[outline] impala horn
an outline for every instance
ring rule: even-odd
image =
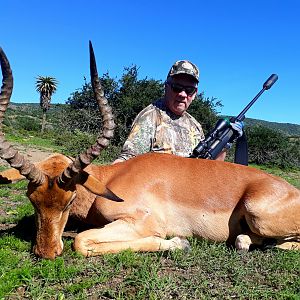
[[[97,139],[95,144],[93,145],[84,152],[77,156],[75,160],[62,172],[58,179],[58,183],[62,186],[64,186],[69,183],[71,179],[87,166],[95,159],[99,156],[101,151],[109,145],[110,139],[113,139],[115,125],[111,107],[109,105],[104,93],[103,89],[99,80],[96,63],[95,57],[91,41],[89,41],[90,63],[90,73],[92,86],[95,98],[98,104],[99,109],[103,120],[103,129],[101,133]]]
[[[4,135],[2,131],[2,124],[5,112],[10,101],[11,96],[13,88],[13,78],[12,73],[9,62],[4,52],[0,46],[0,60],[3,79],[2,82],[0,97],[0,157],[8,162],[10,166],[18,170],[20,174],[24,176],[29,180],[39,185],[43,183],[45,179],[45,175],[33,164],[22,155],[9,144],[5,139]]]

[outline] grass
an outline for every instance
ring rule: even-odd
[[[266,172],[280,177],[284,179],[290,183],[300,189],[300,170],[298,169],[299,170],[286,171],[278,168],[274,168],[263,166],[254,166]]]
[[[28,246],[23,248],[18,240],[3,241],[10,246],[1,250],[1,278],[0,283],[1,297],[11,298],[15,297],[35,299],[86,299],[93,296],[99,299],[230,299],[299,299],[300,293],[300,285],[299,274],[300,266],[299,253],[294,251],[289,252],[270,250],[264,252],[256,251],[250,253],[238,252],[228,249],[225,245],[191,239],[192,251],[188,253],[178,251],[161,253],[134,253],[127,251],[117,254],[85,259],[71,252],[70,242],[67,243],[67,248],[63,256],[53,261],[43,260],[37,260],[29,255]],[[10,247],[13,241],[15,247]]]
[[[128,250],[118,254],[112,254],[91,258],[85,258],[72,251],[72,240],[64,237],[65,247],[64,254],[53,261],[36,259],[31,252],[31,245],[34,233],[33,209],[25,195],[26,181],[14,184],[1,186],[0,192],[1,222],[4,227],[1,231],[0,242],[0,299],[154,299],[287,299],[300,299],[300,251],[282,251],[274,249],[262,251],[240,252],[230,249],[223,243],[215,243],[202,240],[190,239],[192,250],[188,253],[181,251],[158,253],[134,253]],[[292,182],[299,176],[299,172],[284,172],[284,176]],[[16,227],[8,227],[13,223],[18,223]],[[272,170],[274,174],[280,170]]]
[[[27,183],[26,181],[21,181],[17,183],[12,185],[2,185],[0,191],[0,219],[1,223],[14,223],[19,221],[23,219],[24,217],[32,215],[34,212],[33,208],[31,204],[27,198],[25,194]]]
[[[21,145],[29,146],[40,149],[45,149],[52,150],[57,152],[61,152],[61,147],[57,146],[51,136],[39,136],[35,133],[31,135],[28,131],[23,131],[25,132],[18,131],[18,132],[17,136],[13,131],[7,129],[6,134],[6,138],[8,142],[13,143],[17,143]]]

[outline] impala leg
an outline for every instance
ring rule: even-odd
[[[300,250],[300,242],[298,241],[278,241],[277,245],[275,246],[278,248],[286,250]]]
[[[139,251],[143,252],[150,251],[159,251],[179,249],[187,249],[189,245],[187,240],[177,237],[167,240],[160,236],[144,236],[139,232],[136,231],[134,224],[121,220],[117,220],[107,225],[100,229],[91,229],[78,234],[75,238],[74,245],[74,249],[87,257],[108,253],[116,253],[126,249],[130,249],[135,252]]]
[[[285,182],[279,180],[275,183],[266,179],[259,182],[259,185],[252,185],[245,194],[244,206],[245,212],[245,219],[248,226],[250,234],[242,235],[238,236],[236,240],[236,247],[242,249],[249,249],[250,244],[264,245],[268,246],[270,241],[273,246],[284,249],[300,249],[299,245],[300,241],[300,220],[299,216],[300,212],[300,194],[299,190],[292,187]]]
[[[5,170],[0,173],[0,183],[3,184],[14,183],[24,179],[26,178],[20,174],[19,171],[13,168],[12,168],[10,169]]]
[[[300,241],[294,241],[282,239],[269,239],[250,232],[250,233],[238,235],[235,242],[235,246],[237,250],[244,250],[248,251],[251,245],[264,246],[270,246],[286,250],[300,250]]]

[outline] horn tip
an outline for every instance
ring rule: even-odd
[[[90,60],[90,68],[91,78],[96,77],[97,79],[98,75],[96,63],[96,61],[93,48],[91,41],[89,41]]]

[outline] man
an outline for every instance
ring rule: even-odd
[[[186,111],[195,98],[198,89],[199,75],[199,71],[196,65],[186,60],[181,60],[174,63],[169,72],[165,84],[165,94],[163,98],[156,101],[141,111],[134,120],[131,131],[126,141],[120,154],[114,163],[123,161],[147,152],[153,152],[170,153],[181,156],[186,157],[190,156],[193,150],[201,140],[205,138],[201,125]],[[225,156],[225,151],[219,155],[217,159],[224,160]]]

